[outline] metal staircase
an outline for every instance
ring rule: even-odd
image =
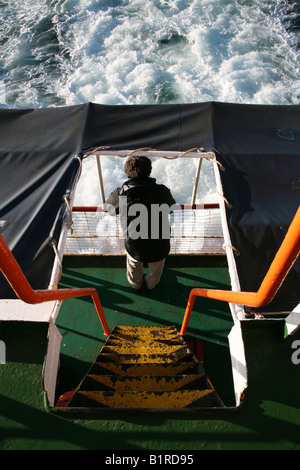
[[[199,359],[191,351],[185,341],[179,335],[175,327],[138,327],[116,326],[113,330],[87,374],[77,388],[67,406],[69,408],[94,409],[137,409],[164,410],[194,408],[199,409],[217,408],[225,407],[208,378]]]

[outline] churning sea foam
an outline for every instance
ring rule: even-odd
[[[211,101],[257,104],[300,104],[299,47],[299,28],[300,8],[297,2],[290,0],[117,0],[20,0],[8,1],[0,0],[1,19],[0,99],[3,107],[36,107],[74,105],[90,101],[110,105],[135,104],[185,103]],[[197,162],[192,159],[187,166],[182,160],[169,161],[158,159],[153,162],[153,176],[168,185],[178,203],[190,203]],[[84,162],[83,173],[76,195],[76,204],[92,205],[101,203],[98,181],[92,157]],[[106,195],[125,180],[122,159],[103,157],[102,162]],[[213,171],[208,162],[204,162],[196,201],[207,202],[215,199]]]

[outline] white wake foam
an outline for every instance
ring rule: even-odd
[[[105,104],[136,104],[217,101],[263,104],[300,104],[299,54],[295,35],[285,27],[288,11],[285,0],[113,0],[50,0],[46,1],[22,0],[8,0],[0,3],[2,18],[0,73],[0,97],[3,107],[37,107],[79,104],[90,101]],[[163,161],[154,161],[153,175],[163,179],[172,191],[178,203],[190,203],[196,162],[191,162],[187,169],[180,160],[172,163]],[[98,180],[87,162],[85,167],[85,188],[78,187],[77,203],[99,203]],[[105,185],[107,194],[124,180],[123,161],[104,159],[102,164],[104,173],[109,178]],[[211,169],[205,164],[197,200],[204,202],[213,198],[214,188]]]

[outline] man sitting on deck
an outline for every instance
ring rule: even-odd
[[[148,270],[145,280],[148,289],[153,289],[159,282],[163,271],[165,260],[170,250],[170,228],[168,216],[175,201],[169,189],[161,184],[157,184],[155,179],[150,177],[152,167],[151,160],[146,157],[131,156],[125,163],[124,169],[128,179],[122,186],[111,193],[105,203],[111,206],[107,208],[111,215],[120,214],[120,220],[125,240],[125,247],[127,254],[127,278],[130,285],[135,289],[140,289],[143,281],[143,264],[148,263]]]

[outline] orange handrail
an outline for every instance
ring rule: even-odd
[[[191,290],[188,301],[180,333],[183,337],[185,335],[196,297],[199,296],[227,302],[256,307],[261,307],[266,305],[271,302],[299,254],[300,250],[300,205],[297,211],[284,239],[274,258],[266,275],[262,282],[258,292],[235,292],[231,291],[197,288]]]
[[[97,290],[95,288],[53,289],[40,289],[34,290],[32,289],[23,272],[0,233],[0,269],[16,294],[18,298],[29,304],[36,304],[51,301],[86,296],[90,295],[91,296],[105,335],[109,335],[110,333]]]

